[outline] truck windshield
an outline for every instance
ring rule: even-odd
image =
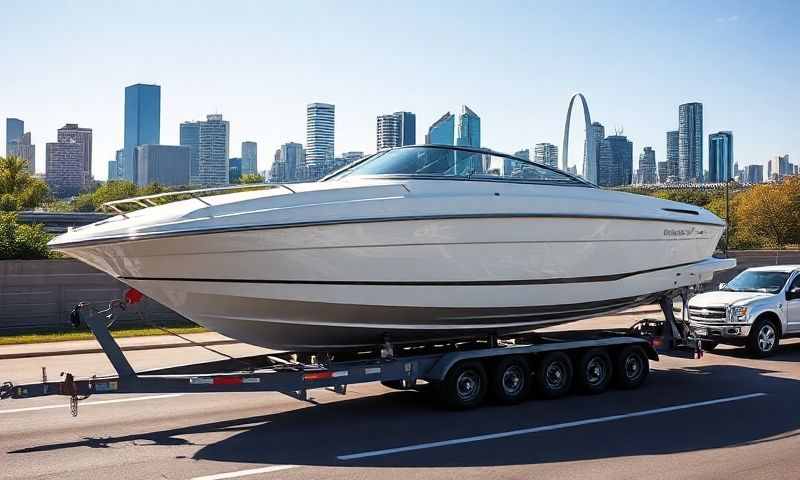
[[[744,271],[738,275],[727,284],[723,290],[727,291],[750,292],[778,293],[786,283],[790,274],[786,272],[758,271]]]

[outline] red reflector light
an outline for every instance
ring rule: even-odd
[[[214,377],[213,384],[218,385],[237,385],[242,383],[242,377],[236,377],[224,376],[222,377]]]
[[[329,371],[323,371],[319,372],[315,372],[307,373],[303,376],[304,381],[311,381],[329,379],[333,377],[333,372]]]
[[[651,344],[653,348],[659,348],[663,346],[663,338],[661,337],[656,337],[652,339],[651,340]]]
[[[125,299],[126,303],[131,304],[135,304],[141,301],[145,297],[142,293],[135,289],[131,288],[125,292]]]

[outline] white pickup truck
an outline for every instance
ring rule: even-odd
[[[692,297],[688,304],[689,320],[697,335],[702,338],[705,350],[713,350],[719,343],[744,346],[756,357],[767,357],[775,352],[781,338],[800,335],[800,265],[781,265],[746,269],[726,284],[720,284],[718,291],[703,293]]]

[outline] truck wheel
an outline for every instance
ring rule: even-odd
[[[535,380],[538,393],[545,398],[551,399],[563,396],[568,392],[571,386],[573,374],[573,369],[571,360],[564,352],[550,352],[543,356],[539,362],[536,369]]]
[[[616,356],[615,367],[615,380],[618,387],[625,389],[633,389],[639,387],[645,380],[649,373],[649,361],[642,347],[635,345],[631,345],[621,350]]]
[[[774,322],[771,319],[763,318],[756,321],[751,330],[747,342],[747,348],[751,355],[757,358],[764,358],[774,354],[778,347],[780,338],[779,339],[778,330]]]
[[[701,342],[703,351],[712,352],[718,346],[718,342],[709,340],[702,340]]]
[[[493,397],[502,404],[513,404],[521,402],[528,397],[531,387],[531,375],[530,368],[527,361],[524,357],[514,356],[510,356],[501,359],[494,368],[491,382]]]
[[[452,409],[467,409],[476,407],[481,404],[486,395],[488,383],[487,375],[484,367],[480,361],[469,360],[458,363],[451,368],[444,379],[437,387],[440,399],[445,406]]]
[[[580,390],[584,393],[591,394],[596,394],[605,391],[611,381],[613,368],[611,360],[608,353],[603,349],[596,348],[586,351],[580,358],[577,369],[576,381]]]

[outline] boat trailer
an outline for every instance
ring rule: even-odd
[[[124,300],[115,300],[102,310],[87,302],[76,305],[71,315],[71,321],[76,327],[82,323],[88,326],[115,370],[116,375],[97,377],[77,378],[71,373],[62,373],[60,381],[48,381],[45,371],[41,382],[16,385],[8,380],[0,386],[0,399],[61,395],[69,397],[72,415],[77,416],[79,402],[95,394],[157,393],[279,392],[304,401],[312,401],[307,392],[312,389],[325,388],[339,394],[346,394],[347,385],[378,381],[395,389],[420,389],[427,385],[447,385],[457,366],[472,365],[474,371],[477,362],[495,366],[511,359],[531,377],[535,375],[531,359],[537,358],[544,362],[553,359],[568,363],[582,358],[590,352],[600,352],[600,357],[610,359],[634,350],[646,365],[648,360],[658,360],[660,354],[696,359],[703,355],[701,342],[691,329],[686,318],[688,289],[684,288],[661,297],[660,304],[666,320],[641,320],[628,329],[537,333],[501,338],[491,335],[466,341],[411,345],[393,345],[389,339],[382,345],[360,351],[332,352],[313,355],[303,352],[284,352],[198,363],[138,372],[133,368],[108,328],[117,313],[142,298],[136,290],[129,290]],[[677,295],[683,300],[682,319],[675,318],[673,300]],[[487,373],[477,373],[476,381],[488,379]],[[565,373],[572,375],[572,367],[562,365]],[[457,408],[473,406],[449,403]],[[625,388],[633,388],[643,381],[643,377],[635,384]]]

